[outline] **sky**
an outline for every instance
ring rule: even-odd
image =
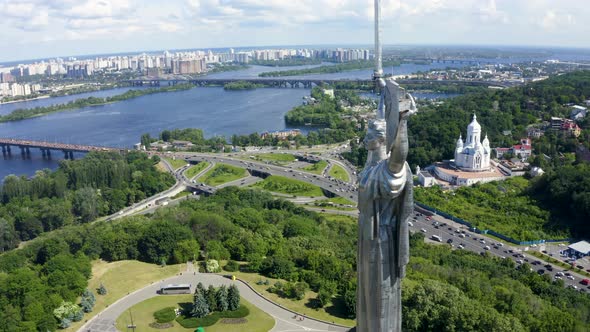
[[[373,44],[373,0],[44,0],[0,0],[0,62],[73,55],[96,54],[172,49],[202,49],[222,47],[288,45],[332,45]],[[382,0],[383,14],[383,40],[385,44],[449,45],[495,45],[550,46],[590,48],[590,26],[587,22],[590,12],[587,0]]]

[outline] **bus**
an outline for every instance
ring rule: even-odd
[[[443,242],[442,238],[440,238],[442,237],[437,235],[433,235],[432,234],[431,239],[436,241],[439,242]]]
[[[169,294],[190,294],[191,292],[191,285],[189,284],[169,284],[159,290],[159,294],[164,294],[162,295]]]

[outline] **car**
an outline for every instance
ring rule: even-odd
[[[577,290],[579,288],[577,286],[573,285],[569,285],[566,287]]]
[[[575,277],[574,277],[570,275],[571,276],[567,276],[567,279],[571,280],[575,280]]]
[[[554,279],[558,280],[562,280],[562,277],[560,276],[555,275],[554,278]]]
[[[449,239],[448,238],[447,243],[451,244],[449,243],[453,243],[453,239]]]
[[[460,239],[461,238],[465,238],[465,234],[459,234]]]
[[[484,238],[480,239],[480,243],[485,244],[486,243],[484,239],[482,239]]]
[[[486,245],[484,248],[486,250],[490,250],[490,247]]]
[[[522,260],[517,260],[518,265],[519,264],[523,264],[525,262]]]
[[[413,225],[413,223],[409,221],[408,222],[408,226],[412,227]]]
[[[426,233],[427,233],[427,230],[423,228],[422,227],[421,232]]]
[[[536,272],[538,272],[538,274],[544,274],[545,272],[545,270],[544,269],[540,269]]]
[[[558,276],[564,276],[565,275],[564,272],[560,271],[555,274]]]
[[[503,247],[504,245],[504,244],[500,242],[496,244],[498,245],[496,246]]]
[[[457,246],[458,249],[462,249],[465,247],[461,244]]]

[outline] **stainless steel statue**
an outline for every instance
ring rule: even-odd
[[[381,92],[381,99],[375,120],[370,122],[364,142],[368,150],[368,158],[364,169],[359,176],[359,229],[357,265],[358,273],[357,298],[357,332],[394,332],[401,331],[401,280],[405,275],[405,267],[409,259],[409,243],[408,220],[413,210],[412,181],[412,174],[406,159],[408,151],[407,124],[408,117],[417,111],[414,99],[391,78],[385,79],[381,78],[379,31],[378,25],[379,15],[379,0],[375,0],[376,8],[376,54],[376,63],[375,80]]]

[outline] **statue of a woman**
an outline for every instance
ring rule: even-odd
[[[401,280],[405,275],[405,267],[409,259],[409,243],[408,220],[413,210],[412,181],[412,173],[406,161],[408,150],[407,127],[407,118],[417,110],[413,98],[392,79],[378,79],[382,89],[382,94],[376,120],[369,123],[368,132],[364,142],[368,150],[368,158],[364,169],[359,176],[359,229],[357,265],[358,273],[357,300],[357,332],[401,332]]]

